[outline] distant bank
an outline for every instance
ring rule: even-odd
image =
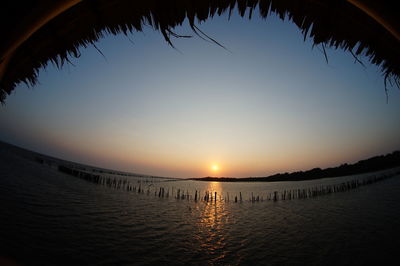
[[[46,165],[55,169],[59,169],[59,166],[65,167],[76,170],[85,172],[89,172],[103,174],[107,174],[123,176],[139,177],[148,178],[159,178],[175,180],[177,178],[168,177],[154,176],[145,174],[128,172],[124,171],[103,168],[99,166],[87,165],[82,163],[70,161],[40,153],[23,148],[9,143],[4,142],[0,140],[0,152],[12,154],[17,155],[31,161],[34,161],[40,164]]]
[[[229,182],[265,182],[288,181],[300,181],[324,178],[345,176],[350,175],[360,174],[393,168],[396,167],[400,167],[400,151],[394,151],[394,152],[384,155],[372,157],[368,159],[359,161],[359,162],[352,164],[343,164],[339,166],[325,169],[316,168],[306,171],[300,171],[289,173],[280,173],[264,177],[248,177],[244,178],[222,177],[213,177],[191,178],[190,180],[208,181]]]
[[[398,167],[400,167],[400,151],[395,151],[385,155],[377,156],[351,164],[343,164],[339,166],[325,169],[316,168],[306,171],[301,171],[289,173],[280,173],[264,177],[247,177],[243,178],[225,177],[207,177],[197,178],[177,179],[181,180],[216,181],[221,182],[266,182],[289,181],[300,181],[343,176],[360,174],[388,169]],[[35,161],[41,164],[45,164],[49,166],[57,167],[60,165],[79,170],[98,173],[102,173],[125,176],[156,178],[161,178],[175,180],[177,178],[169,177],[153,176],[142,174],[121,171],[102,168],[64,160],[32,151],[1,141],[0,142],[0,151],[8,151],[12,153],[17,154],[27,159]]]

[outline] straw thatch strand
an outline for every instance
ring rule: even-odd
[[[400,82],[400,37],[397,10],[391,1],[356,0],[206,0],[199,1],[179,0],[149,0],[143,1],[119,0],[43,0],[30,1],[14,0],[3,3],[0,27],[3,36],[0,45],[0,101],[4,102],[7,95],[11,93],[18,83],[23,82],[31,86],[37,82],[38,72],[50,62],[59,67],[80,56],[80,49],[92,45],[105,35],[122,33],[126,35],[136,31],[142,31],[144,25],[149,25],[162,34],[169,45],[173,46],[173,38],[188,37],[175,34],[172,30],[187,19],[194,33],[202,38],[220,45],[217,40],[209,37],[196,24],[216,15],[237,10],[241,17],[252,17],[257,10],[264,19],[272,12],[276,14],[282,19],[288,18],[300,28],[305,39],[310,37],[315,45],[338,48],[348,51],[358,60],[358,56],[365,54],[373,64],[380,66],[385,81],[392,82],[398,86]]]

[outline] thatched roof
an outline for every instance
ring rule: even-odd
[[[151,25],[162,33],[167,42],[171,44],[171,37],[177,37],[173,32],[174,27],[182,24],[186,17],[195,33],[202,34],[196,26],[198,22],[204,21],[210,17],[235,10],[242,16],[259,12],[262,17],[267,17],[270,12],[278,14],[280,18],[288,17],[301,29],[305,38],[311,38],[315,45],[338,48],[349,51],[356,57],[363,53],[368,56],[372,63],[380,66],[384,79],[399,85],[400,69],[400,41],[398,11],[392,1],[376,0],[198,0],[147,0],[143,1],[121,0],[38,0],[34,1],[8,0],[2,2],[0,30],[2,34],[2,40],[0,44],[0,101],[4,102],[6,95],[11,93],[17,83],[24,82],[34,86],[37,80],[38,70],[45,67],[50,61],[60,67],[72,57],[80,57],[79,49],[93,44],[104,34],[128,33],[134,31],[141,31],[144,24]]]

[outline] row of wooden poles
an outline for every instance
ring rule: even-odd
[[[121,179],[113,177],[109,177],[79,170],[70,167],[59,165],[58,170],[62,172],[88,181],[97,184],[117,189],[120,189],[141,194],[153,195],[160,198],[174,198],[178,200],[193,200],[196,202],[200,201],[213,203],[219,201],[232,202],[236,203],[246,201],[253,202],[274,201],[300,199],[314,198],[319,196],[356,189],[356,188],[378,182],[396,175],[400,174],[400,170],[390,173],[375,175],[359,180],[357,179],[336,184],[322,185],[307,188],[297,189],[290,189],[286,190],[269,192],[262,195],[256,195],[252,192],[247,201],[243,197],[242,192],[231,195],[227,191],[225,195],[218,194],[216,191],[205,191],[202,195],[200,190],[196,190],[193,196],[186,190],[171,188],[157,187],[149,185],[144,185],[142,181],[138,181],[132,184],[127,178]]]

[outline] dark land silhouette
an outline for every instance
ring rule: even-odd
[[[243,178],[227,177],[214,177],[186,178],[190,180],[228,182],[263,182],[286,181],[298,181],[352,175],[373,172],[398,167],[400,167],[400,151],[395,151],[385,155],[376,156],[365,160],[361,160],[353,164],[343,164],[339,166],[323,169],[319,168],[315,168],[305,171],[300,171],[289,173],[279,173],[264,177],[247,177]],[[31,161],[52,167],[60,171],[77,176],[83,173],[90,173],[91,177],[101,174],[109,174],[121,176],[145,177],[150,178],[161,178],[167,180],[186,180],[172,177],[166,177],[121,171],[117,170],[103,168],[98,166],[92,166],[65,160],[51,156],[28,150],[0,140],[0,150],[5,150],[18,155]]]
[[[222,177],[214,177],[192,178],[191,180],[209,181],[228,182],[263,182],[286,181],[299,181],[333,177],[338,177],[343,176],[360,174],[382,170],[388,169],[396,167],[400,167],[400,151],[395,151],[389,154],[373,157],[365,160],[361,160],[353,164],[348,164],[346,163],[339,166],[323,169],[319,168],[315,168],[305,171],[300,171],[289,173],[279,173],[264,177],[248,177],[244,178]]]
[[[144,194],[151,197],[189,201],[213,203],[222,202],[230,203],[274,201],[314,198],[335,193],[345,192],[395,177],[400,174],[400,168],[392,166],[398,166],[400,153],[399,151],[383,156],[379,156],[361,161],[353,165],[343,165],[339,167],[322,170],[318,168],[308,171],[273,175],[271,179],[261,178],[215,178],[211,177],[200,179],[179,179],[137,174],[102,168],[72,162],[41,154],[9,144],[0,141],[0,159],[8,163],[8,167],[15,167],[21,162],[28,165],[28,169],[34,165],[38,166],[42,169],[52,169],[51,177],[57,171],[71,177],[81,179],[96,185],[137,194]],[[320,178],[324,174],[333,173],[337,176],[357,173],[360,169],[369,170],[373,172],[351,179],[344,180],[331,184],[318,185],[314,184],[307,187],[303,187],[271,190],[265,193],[258,191],[240,191],[223,193],[206,189],[193,188],[189,190],[181,188],[178,181],[196,180],[225,182],[232,181],[290,181],[296,181]],[[391,169],[379,172],[375,171],[385,165]],[[173,182],[172,188],[168,182]],[[282,180],[283,175],[287,180]]]

